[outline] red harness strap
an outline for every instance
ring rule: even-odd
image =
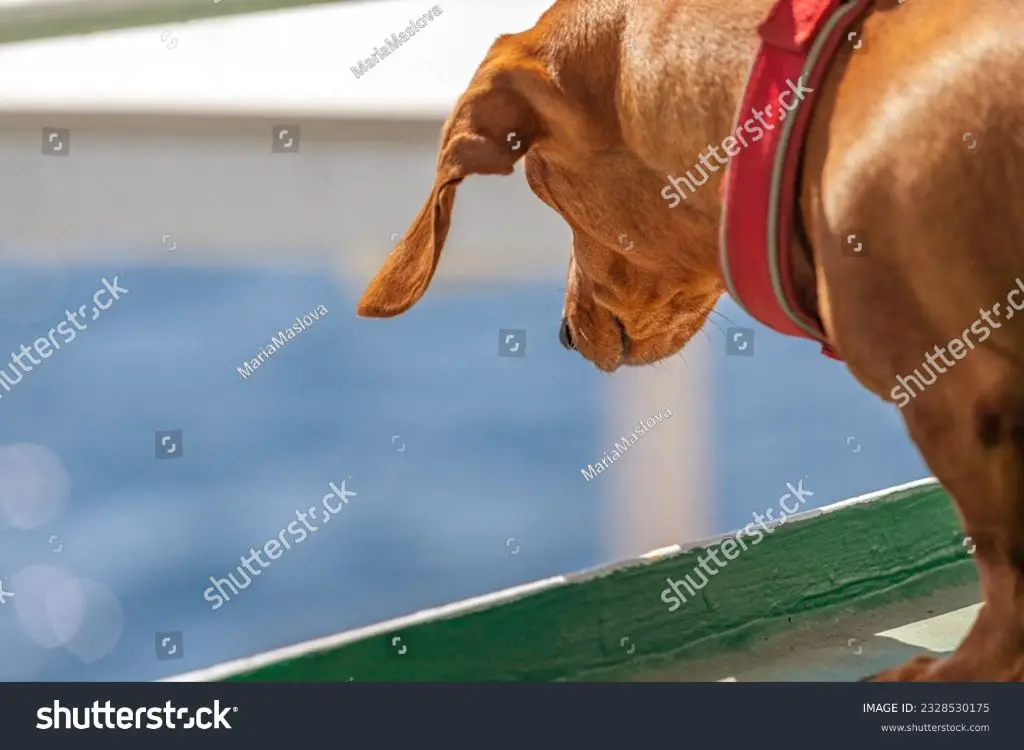
[[[819,86],[840,43],[856,43],[848,31],[874,0],[777,0],[759,28],[760,44],[750,71],[733,132],[743,147],[729,162],[723,184],[720,261],[727,288],[738,304],[755,319],[781,333],[817,340],[823,345],[823,354],[839,359],[828,343],[817,315],[802,310],[793,293],[789,255],[799,208],[796,191],[805,135]]]

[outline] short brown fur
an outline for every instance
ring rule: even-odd
[[[576,350],[603,371],[654,362],[677,352],[700,329],[724,289],[717,261],[721,170],[674,210],[660,196],[667,175],[691,170],[703,149],[730,134],[760,23],[772,0],[558,0],[529,31],[497,39],[444,128],[435,184],[423,209],[358,303],[361,316],[390,317],[410,309],[430,285],[447,234],[457,186],[471,174],[510,174],[521,156],[531,190],[565,219],[574,232],[564,313]],[[913,372],[932,348],[950,341],[1008,292],[1024,271],[1024,7],[1014,0],[878,0],[858,30],[862,47],[844,46],[820,90],[806,145],[799,206],[806,240],[790,249],[798,296],[822,319],[830,343],[862,384],[888,402],[898,377]],[[921,658],[873,677],[879,680],[1024,680],[1024,323],[1007,320],[900,411],[929,467],[952,495],[967,534],[973,539],[985,604],[962,646],[948,659]],[[844,251],[848,235],[855,233],[867,251],[861,258]],[[514,131],[522,147],[511,150],[506,135]]]

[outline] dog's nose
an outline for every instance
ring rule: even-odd
[[[574,343],[567,319],[564,316],[561,321],[559,332],[559,340],[564,348],[571,351],[575,349]]]

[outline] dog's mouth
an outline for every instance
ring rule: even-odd
[[[645,338],[632,335],[626,322],[618,315],[606,310],[602,327],[584,325],[595,322],[589,315],[573,324],[563,315],[559,336],[563,347],[582,356],[603,372],[611,374],[621,367],[641,367],[654,364],[679,352],[699,330],[705,321],[710,307],[686,315],[683,320],[673,321],[675,326],[665,325],[665,331]]]
[[[613,316],[613,320],[619,331],[621,348],[620,363],[627,363],[630,357],[630,352],[632,343],[625,326],[618,316]]]
[[[713,303],[685,316],[680,320],[673,321],[675,325],[664,325],[664,332],[654,337],[637,339],[628,335],[626,329],[618,318],[614,320],[619,329],[621,344],[621,358],[619,364],[634,367],[642,367],[660,362],[680,353],[704,326],[713,307]]]

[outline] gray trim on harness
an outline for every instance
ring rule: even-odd
[[[772,173],[768,204],[767,249],[773,292],[780,307],[793,323],[816,341],[823,342],[823,333],[798,311],[791,307],[783,289],[779,265],[778,222],[781,187],[786,154],[793,128],[797,120],[795,116],[785,120],[781,133]],[[729,263],[727,241],[729,190],[733,175],[731,169],[727,174],[720,232],[720,263],[726,288],[740,308],[753,318],[757,319],[743,303],[736,291]],[[811,74],[832,31],[847,15],[857,7],[857,2],[849,2],[836,10],[816,37],[802,71],[801,77]],[[747,75],[744,90],[749,86],[750,78],[762,49],[763,43],[758,48]],[[741,98],[734,121],[738,122],[744,102]],[[802,99],[790,112],[795,114],[804,103]]]
[[[779,147],[776,153],[768,205],[767,249],[773,289],[776,299],[784,313],[800,328],[815,340],[823,341],[823,333],[798,311],[792,308],[784,292],[779,264],[778,231],[779,207],[785,158],[791,135],[797,117],[787,118],[780,135]],[[800,77],[808,76],[815,66],[825,44],[829,41],[832,31],[845,17],[848,13],[856,9],[858,3],[850,2],[838,9],[828,20],[813,44]],[[804,103],[802,99],[792,111],[798,110]]]

